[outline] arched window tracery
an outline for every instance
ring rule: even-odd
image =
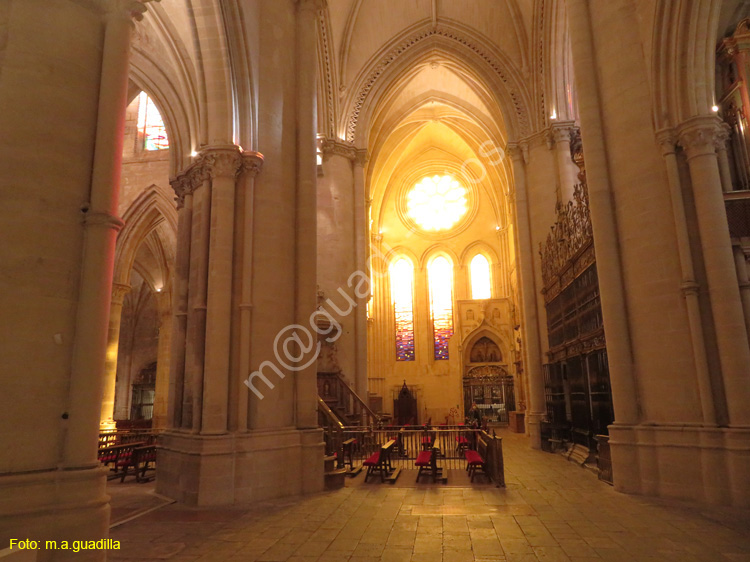
[[[396,361],[415,361],[413,288],[414,282],[414,267],[408,259],[400,258],[390,266],[390,276],[391,294],[395,318]]]
[[[428,273],[430,300],[430,307],[433,326],[434,354],[434,360],[449,360],[448,342],[453,333],[453,268],[451,263],[447,258],[440,256],[429,262]]]

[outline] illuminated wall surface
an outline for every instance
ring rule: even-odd
[[[445,257],[438,257],[431,262],[428,268],[430,291],[431,312],[433,324],[434,346],[434,360],[445,360],[449,359],[448,341],[453,334],[452,277],[452,265]]]
[[[144,142],[144,148],[147,150],[161,150],[169,148],[169,144],[165,125],[161,116],[153,101],[145,92],[141,92],[139,97],[138,120],[137,125],[139,133],[143,134]]]
[[[409,261],[403,258],[393,264],[390,271],[391,291],[395,315],[396,337],[396,361],[415,361],[413,299],[413,267]]]
[[[492,298],[491,291],[491,287],[490,264],[486,257],[481,254],[477,254],[472,260],[470,266],[470,270],[472,297],[475,300],[488,299]]]

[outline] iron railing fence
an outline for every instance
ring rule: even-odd
[[[376,429],[361,427],[357,428],[347,427],[342,432],[341,443],[353,438],[357,440],[352,447],[352,459],[355,465],[360,464],[390,440],[395,440],[394,452],[391,457],[391,463],[394,468],[407,469],[415,468],[414,463],[419,453],[434,446],[440,450],[439,465],[445,469],[464,469],[466,465],[464,454],[466,448],[475,448],[477,431],[463,426],[448,427],[443,426],[426,430],[422,427],[405,426]]]

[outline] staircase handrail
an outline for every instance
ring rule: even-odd
[[[364,401],[349,385],[341,373],[335,373],[342,386],[346,388],[346,390],[361,407],[362,411],[365,412],[370,419],[370,424],[380,422],[381,418],[378,414],[374,413],[368,405]]]

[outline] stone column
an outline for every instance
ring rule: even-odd
[[[364,193],[358,194],[359,189],[364,189],[363,182],[355,178],[357,171],[362,177],[362,170],[355,167],[357,152],[353,145],[334,139],[324,139],[321,146],[323,158],[323,175],[318,178],[318,277],[318,286],[330,302],[324,306],[342,327],[340,338],[335,342],[337,363],[346,379],[352,383],[359,396],[366,397],[366,379],[362,381],[359,358],[359,311],[366,301],[360,302],[347,282],[351,275],[361,267],[358,262],[363,251],[357,245],[362,242],[358,229],[364,226]],[[334,306],[344,314],[336,313]],[[358,210],[363,214],[358,218]]]
[[[540,423],[545,414],[544,381],[542,365],[541,348],[537,310],[537,294],[534,270],[534,259],[537,254],[533,251],[529,218],[525,165],[522,148],[517,145],[508,145],[513,165],[514,174],[516,213],[519,245],[520,283],[524,322],[523,327],[525,356],[524,360],[529,386],[529,400],[526,421],[532,448],[541,449]]]
[[[155,390],[152,423],[152,427],[158,429],[165,429],[167,425],[169,383],[170,367],[170,354],[173,324],[172,315],[172,298],[169,290],[163,290],[155,294],[159,323],[159,335],[157,353],[157,367],[155,381]]]
[[[580,183],[578,179],[578,168],[572,160],[570,150],[570,134],[575,128],[575,124],[572,120],[571,121],[555,122],[550,126],[550,130],[553,141],[558,175],[559,187],[559,203],[564,205],[573,200],[573,189],[576,184]]]
[[[676,137],[672,131],[662,131],[657,136],[666,164],[682,274],[682,290],[686,300],[690,330],[704,424],[713,426],[717,423],[715,403],[706,351],[706,346],[700,309],[699,294],[699,286],[696,281],[690,245],[689,233],[685,214],[679,170],[676,154]]]
[[[731,133],[731,127],[726,123],[721,123],[717,135],[717,141],[716,145],[722,188],[722,192],[729,192],[733,191],[732,179],[728,154],[727,149],[727,142],[729,141]]]
[[[245,152],[243,158],[240,187],[241,192],[238,200],[241,204],[241,224],[237,225],[236,242],[239,247],[238,255],[241,251],[241,276],[238,305],[240,318],[239,333],[239,369],[233,383],[237,388],[230,388],[230,394],[237,391],[236,431],[247,432],[248,425],[249,392],[241,382],[251,374],[250,363],[252,352],[253,272],[254,212],[255,178],[262,168],[263,156],[256,152]]]
[[[211,187],[207,299],[204,369],[202,392],[202,419],[199,431],[204,434],[222,434],[227,432],[229,384],[233,256],[235,200],[235,183],[242,164],[240,151],[235,145],[206,148],[201,155],[210,175]]]
[[[615,425],[633,425],[639,422],[640,416],[635,370],[623,279],[619,243],[605,138],[602,122],[596,59],[588,4],[587,0],[566,0],[570,29],[576,31],[570,35],[579,103],[579,108],[588,183],[589,201],[595,245],[604,326],[606,335],[612,396],[615,416]]]
[[[185,379],[185,360],[187,329],[191,225],[192,218],[193,188],[188,180],[189,176],[182,175],[170,181],[177,196],[178,222],[174,273],[172,290],[173,300],[173,321],[170,358],[169,392],[167,422],[167,428],[182,427],[182,416],[183,394]]]
[[[195,187],[192,198],[192,214],[190,240],[189,282],[185,363],[185,372],[183,386],[182,427],[196,433],[200,433],[202,409],[202,395],[204,370],[208,274],[208,254],[209,250],[211,187],[207,167],[202,158],[196,163],[194,183]]]
[[[44,540],[99,540],[108,536],[109,510],[105,475],[96,458],[102,405],[116,233],[123,223],[116,217],[126,100],[132,20],[146,9],[138,2],[83,2],[32,0],[5,0],[0,15],[3,54],[0,63],[0,107],[13,109],[0,112],[1,143],[0,166],[7,189],[0,212],[0,256],[4,274],[0,282],[0,314],[5,328],[0,344],[4,375],[0,427],[4,447],[0,454],[0,548],[6,548],[11,537]],[[105,560],[104,551],[56,552],[55,560]],[[66,143],[49,133],[66,129]]]
[[[367,160],[367,151],[361,148],[356,154],[353,173],[354,185],[354,225],[355,247],[355,269],[369,275],[367,267],[369,231],[368,218],[368,196],[365,178],[365,167]],[[355,311],[355,387],[358,394],[369,407],[369,396],[367,350],[367,304],[371,293],[364,297],[357,299],[357,307]]]
[[[738,284],[734,257],[732,252],[716,150],[720,130],[719,119],[713,116],[691,118],[679,127],[679,142],[685,149],[690,171],[708,285],[708,291],[712,310],[730,421],[731,425],[750,426],[750,409],[746,408],[750,396],[750,349]]]
[[[132,288],[128,285],[114,283],[112,289],[107,346],[104,369],[104,388],[100,421],[100,430],[115,429],[114,411],[117,365],[119,345],[119,340],[123,303],[125,296]]]
[[[297,151],[296,256],[295,274],[296,282],[295,315],[297,323],[304,326],[309,325],[309,319],[316,308],[317,296],[317,149],[316,141],[317,129],[317,13],[322,4],[320,0],[298,0],[296,19],[296,71]],[[317,428],[317,369],[315,361],[309,366],[295,372],[296,424],[298,428]]]

